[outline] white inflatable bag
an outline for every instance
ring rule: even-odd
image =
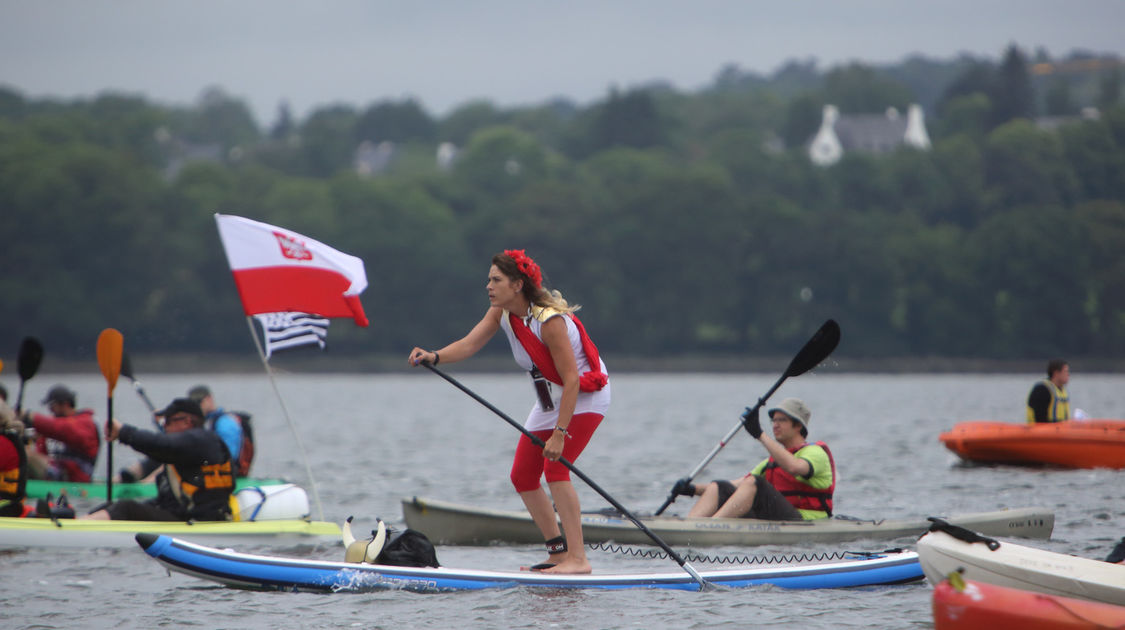
[[[245,521],[307,519],[310,514],[308,495],[301,487],[291,483],[273,485],[247,487],[237,491],[235,495],[239,508],[239,520]]]

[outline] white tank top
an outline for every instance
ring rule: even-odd
[[[562,390],[561,386],[551,383],[551,394],[555,409],[547,412],[541,408],[537,398],[529,413],[524,426],[529,431],[547,430],[554,427],[558,419],[558,407]],[[611,384],[607,383],[604,388],[596,392],[579,392],[573,414],[588,413],[598,413],[604,417],[608,411],[611,398]],[[511,328],[507,312],[501,312],[501,327],[507,336],[516,363],[528,372],[534,367],[534,363]],[[580,375],[591,370],[587,357],[582,348],[581,339],[576,326],[570,317],[563,316],[567,331],[568,338],[576,360],[577,370]],[[542,322],[534,318],[524,317],[523,321],[537,338],[542,339]],[[604,358],[600,357],[601,370],[608,378],[609,374]],[[528,377],[528,389],[533,388],[530,377]]]

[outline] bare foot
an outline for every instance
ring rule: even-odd
[[[562,562],[566,559],[567,555],[564,551],[559,553],[549,554],[548,559],[541,565],[556,565]],[[538,565],[533,565],[531,566],[521,566],[520,571],[542,571],[549,567]]]
[[[540,572],[546,573],[559,574],[590,574],[593,569],[586,558],[577,559],[568,557],[553,567],[544,569]]]

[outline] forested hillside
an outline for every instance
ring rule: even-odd
[[[549,284],[583,306],[582,318],[607,356],[776,355],[794,351],[828,316],[839,320],[846,338],[840,350],[857,357],[1073,358],[1125,356],[1125,110],[1120,62],[1077,55],[1054,60],[1012,46],[993,59],[909,59],[892,66],[851,65],[826,69],[797,61],[766,77],[724,67],[710,87],[690,94],[659,85],[611,91],[588,107],[562,101],[512,110],[472,101],[439,118],[412,100],[376,102],[364,107],[327,104],[298,119],[281,106],[276,120],[260,126],[244,103],[215,88],[189,107],[152,103],[142,95],[107,94],[78,102],[31,99],[12,87],[0,87],[0,262],[0,356],[10,361],[23,335],[36,335],[55,357],[92,357],[96,334],[109,325],[124,332],[130,353],[252,352],[242,312],[213,221],[216,212],[240,215],[288,228],[364,259],[371,286],[362,296],[372,327],[337,321],[329,333],[330,350],[343,356],[406,352],[414,345],[440,345],[470,329],[487,307],[484,285],[490,255],[504,248],[524,248],[544,266]],[[847,114],[904,110],[913,102],[923,105],[932,148],[879,155],[851,152],[829,168],[811,164],[805,145],[817,130],[825,103]]]

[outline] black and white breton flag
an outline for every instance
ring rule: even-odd
[[[273,312],[254,315],[263,329],[266,359],[270,358],[274,352],[306,345],[316,344],[323,350],[326,346],[326,338],[329,319],[301,312]]]

